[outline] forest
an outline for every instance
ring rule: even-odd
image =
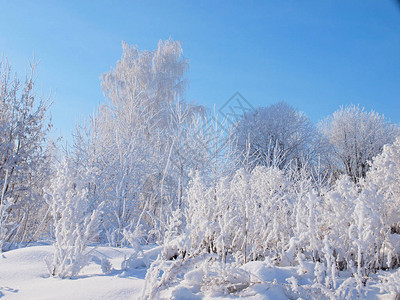
[[[3,59],[0,66],[0,249],[3,255],[44,244],[51,245],[52,253],[42,263],[48,271],[48,276],[63,279],[78,278],[89,264],[98,264],[105,276],[118,269],[128,272],[140,268],[146,269],[139,298],[195,299],[205,297],[250,297],[258,285],[269,291],[277,289],[282,297],[293,299],[354,299],[368,297],[372,285],[383,293],[400,296],[400,127],[377,112],[367,110],[357,104],[342,106],[316,124],[304,113],[283,101],[264,107],[248,107],[242,115],[227,114],[185,99],[189,61],[184,55],[180,42],[169,39],[159,42],[156,50],[142,51],[123,42],[121,59],[100,77],[104,100],[84,122],[76,124],[70,145],[63,146],[52,136],[51,104],[58,99],[39,97],[35,84],[37,65],[33,62],[26,77],[16,76],[7,60]],[[105,257],[95,257],[98,247],[131,249],[118,267]],[[284,283],[274,276],[274,271],[294,270]],[[268,278],[263,277],[260,268],[264,268]]]

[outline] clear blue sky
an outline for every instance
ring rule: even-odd
[[[359,104],[384,114],[394,122],[400,122],[400,7],[395,0],[279,1],[123,1],[111,0],[81,1],[20,1],[0,0],[0,53],[6,56],[17,72],[22,75],[33,52],[40,61],[38,87],[45,95],[53,92],[55,102],[52,108],[54,125],[62,135],[69,136],[75,122],[91,113],[103,99],[99,76],[116,64],[121,55],[121,40],[148,50],[156,48],[158,40],[170,38],[183,42],[184,55],[190,59],[190,69],[187,75],[189,86],[186,98],[211,107],[215,103],[218,109],[234,92],[239,91],[255,106],[265,106],[280,101],[285,101],[304,112],[315,122],[334,111],[341,105],[350,103]]]

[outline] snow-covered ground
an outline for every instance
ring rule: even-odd
[[[144,282],[144,278],[146,273],[146,269],[138,268],[133,272],[125,273],[121,271],[120,266],[125,256],[129,256],[134,250],[126,248],[99,247],[96,251],[96,257],[107,257],[115,269],[110,274],[106,275],[102,272],[101,267],[97,262],[93,262],[83,269],[79,276],[73,279],[60,279],[50,277],[45,260],[45,258],[53,254],[53,246],[34,246],[10,251],[3,253],[0,259],[0,295],[8,299],[135,299],[139,298]]]
[[[136,266],[128,271],[121,270],[121,263],[135,251],[130,248],[98,247],[94,252],[95,257],[90,264],[83,269],[79,276],[73,279],[62,279],[50,277],[45,261],[46,257],[51,256],[53,252],[53,246],[35,246],[9,251],[1,254],[0,263],[0,296],[6,299],[139,299],[142,295],[147,269],[143,263],[138,259]],[[240,268],[229,268],[225,269],[221,263],[210,264],[209,262],[182,266],[183,276],[178,276],[166,286],[161,288],[158,296],[167,299],[230,299],[238,297],[249,299],[281,299],[314,298],[318,296],[309,291],[314,282],[314,263],[306,262],[300,267],[280,267],[274,266],[267,262],[255,261],[246,264]],[[378,275],[369,283],[367,299],[395,299],[395,294],[385,294],[380,292],[381,282]],[[102,258],[106,258],[112,263],[112,271],[108,274],[103,273],[100,262]],[[159,254],[159,248],[149,247],[144,249],[144,253],[152,260]],[[345,281],[346,277],[344,272],[337,279],[339,286]],[[230,275],[232,280],[238,282],[226,283]],[[395,284],[396,278],[400,278],[392,275]]]

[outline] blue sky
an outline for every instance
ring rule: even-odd
[[[86,1],[12,1],[0,0],[0,53],[6,56],[17,72],[22,76],[33,54],[40,61],[37,85],[39,93],[46,95],[52,92],[54,99],[52,110],[53,121],[57,131],[68,138],[75,123],[91,113],[103,99],[99,76],[110,69],[120,57],[122,40],[146,50],[155,49],[159,39],[171,38],[182,41],[185,56],[190,60],[190,69],[186,76],[189,83],[186,98],[211,107],[215,104],[217,109],[238,90],[254,106],[264,106],[281,101],[285,101],[304,112],[315,122],[336,110],[340,105],[354,103],[384,114],[396,123],[400,121],[400,8],[395,0],[279,1],[129,1],[106,0]]]

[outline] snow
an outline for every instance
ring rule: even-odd
[[[0,297],[7,299],[140,299],[145,283],[145,277],[148,270],[146,266],[140,263],[144,258],[138,257],[137,267],[126,270],[121,269],[122,262],[138,251],[132,248],[117,248],[100,246],[93,251],[94,257],[89,265],[83,268],[80,274],[72,279],[50,278],[45,259],[53,254],[54,248],[48,245],[38,245],[30,247],[13,250],[3,253],[0,258]],[[309,261],[302,262],[302,266],[277,266],[268,261],[255,261],[249,262],[240,267],[226,267],[230,264],[222,264],[218,262],[210,263],[208,258],[198,263],[189,264],[184,270],[184,276],[171,284],[163,286],[160,295],[160,299],[226,299],[243,298],[256,300],[261,299],[284,299],[302,297],[306,299],[312,297],[307,287],[311,287],[315,280],[313,272],[315,264]],[[396,290],[393,290],[400,272],[387,272],[381,271],[378,275],[372,278],[368,290],[367,299],[394,299]],[[150,246],[144,246],[143,253],[150,261],[154,261],[160,252],[162,247]],[[227,293],[229,286],[224,280],[231,275],[238,281],[229,285],[238,289]],[[106,258],[112,267],[108,274],[104,274],[101,265]],[[339,283],[344,282],[351,274],[342,272],[339,276]],[[248,282],[239,283],[244,277],[234,277],[235,274],[245,274]],[[383,287],[383,282],[388,282],[387,288]],[[225,282],[225,287],[221,290],[221,283]],[[217,274],[220,267],[221,273]]]
[[[133,249],[123,249],[107,247],[100,247],[95,251],[98,257],[107,257],[115,269],[109,274],[105,276],[101,270],[101,266],[93,262],[82,270],[81,274],[73,279],[62,279],[50,277],[45,261],[46,257],[51,256],[54,250],[52,246],[35,246],[32,247],[14,250],[3,253],[0,259],[0,295],[4,296],[8,299],[139,299],[144,282],[145,270],[139,268],[138,270],[123,273],[120,268],[123,259],[133,253]]]

